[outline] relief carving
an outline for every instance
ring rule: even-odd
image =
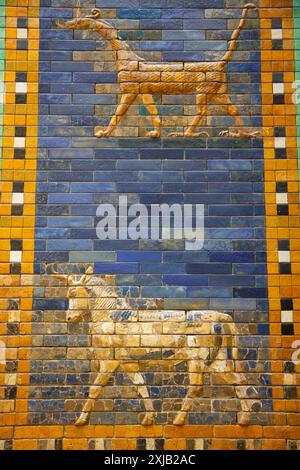
[[[142,425],[147,426],[154,423],[156,413],[141,371],[141,364],[150,360],[154,368],[164,361],[168,361],[170,370],[174,370],[175,366],[182,363],[186,363],[189,379],[186,395],[182,402],[181,410],[176,415],[173,424],[180,426],[185,424],[188,412],[192,409],[194,399],[200,394],[204,374],[209,374],[217,379],[217,383],[235,385],[236,397],[240,403],[241,410],[238,414],[238,424],[249,425],[250,412],[259,409],[258,390],[252,386],[248,387],[246,375],[237,370],[237,329],[230,315],[214,311],[132,310],[127,298],[120,299],[114,285],[109,285],[106,280],[107,276],[93,275],[93,266],[88,267],[84,275],[66,275],[57,273],[52,266],[52,273],[68,287],[67,292],[69,304],[66,314],[66,321],[72,323],[82,322],[85,316],[90,315],[89,331],[92,347],[92,355],[98,366],[98,375],[89,389],[89,394],[80,416],[75,423],[78,427],[87,424],[94,407],[96,399],[102,395],[104,388],[117,371],[125,372],[132,383],[137,386],[138,393],[144,400],[146,412],[142,419]],[[153,353],[160,358],[153,359]]]
[[[139,96],[151,117],[154,130],[149,131],[147,136],[153,138],[159,138],[161,134],[161,120],[153,96],[167,94],[183,95],[192,94],[196,95],[197,114],[184,133],[172,132],[168,136],[175,137],[194,137],[209,136],[206,131],[198,131],[198,127],[205,124],[208,105],[216,105],[223,109],[234,119],[236,127],[231,130],[223,130],[219,136],[236,137],[247,137],[252,138],[260,136],[262,132],[256,131],[249,132],[243,129],[243,123],[236,106],[232,103],[228,93],[228,83],[225,68],[232,59],[241,32],[245,25],[250,10],[258,10],[254,4],[249,3],[244,6],[241,19],[237,28],[232,34],[228,50],[218,62],[180,62],[150,63],[133,51],[125,41],[120,38],[118,30],[105,20],[101,18],[101,10],[94,8],[90,16],[80,17],[80,9],[78,5],[76,18],[69,21],[56,23],[59,28],[67,28],[77,30],[92,30],[108,41],[115,52],[117,78],[120,88],[120,104],[106,129],[95,127],[95,136],[99,138],[110,137],[120,123],[121,119]]]

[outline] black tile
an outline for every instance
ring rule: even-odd
[[[28,50],[28,40],[26,39],[18,39],[17,42],[17,49],[20,50]]]
[[[272,18],[271,27],[273,29],[282,29],[282,18],[274,18],[273,20]]]
[[[20,28],[28,28],[28,18],[18,18],[17,21],[17,27]]]
[[[286,149],[284,148],[282,149],[275,149],[275,158],[278,159],[286,159],[287,157]]]
[[[279,193],[287,193],[288,191],[288,183],[286,182],[276,182],[276,192]]]
[[[8,360],[6,361],[5,370],[6,372],[11,373],[17,372],[18,366],[18,361],[16,360]]]
[[[25,72],[16,72],[16,82],[27,82],[27,73]]]
[[[289,361],[288,361],[284,363],[284,372],[287,373],[294,373],[295,371],[295,364],[293,362]]]
[[[275,50],[282,50],[283,48],[283,40],[279,39],[274,39],[276,40],[272,40],[272,49]]]
[[[285,239],[281,239],[283,240],[278,240],[278,250],[281,251],[290,251],[290,241]]]
[[[291,274],[291,267],[290,263],[279,263],[279,273],[283,275],[286,275]]]
[[[273,82],[274,83],[284,83],[284,73],[282,72],[275,72],[272,74]]]
[[[292,323],[283,323],[281,326],[282,335],[294,335],[294,327]]]
[[[142,438],[138,438],[137,441],[137,450],[146,450],[146,439]]]
[[[296,399],[297,397],[297,387],[295,386],[286,386],[288,387],[284,387],[284,394],[285,398],[290,399]]]
[[[14,239],[16,240],[11,240],[10,243],[11,251],[22,251],[22,240],[18,239]]]
[[[21,274],[21,263],[11,263],[10,266],[10,274]]]
[[[7,335],[19,335],[20,331],[20,327],[19,323],[13,322],[9,323],[7,323]]]
[[[14,204],[12,205],[11,214],[13,216],[22,216],[23,214],[24,207],[23,204]]]
[[[24,93],[17,93],[15,96],[15,104],[26,104],[27,102],[27,95]]]
[[[273,104],[278,105],[285,104],[285,98],[283,94],[274,94],[273,97]]]
[[[275,137],[285,137],[286,135],[286,128],[284,127],[275,127],[274,129],[274,133]]]
[[[290,215],[289,214],[289,208],[287,204],[281,204],[277,205],[277,215],[284,216]]]
[[[17,394],[17,387],[15,386],[9,386],[5,388],[5,398],[8,399],[15,399]]]
[[[281,301],[281,310],[288,311],[293,310],[293,299],[289,298],[282,298]]]
[[[163,450],[164,448],[164,439],[155,439],[155,450]]]
[[[17,159],[25,159],[25,155],[26,151],[25,148],[15,148],[14,151],[14,158]]]
[[[55,448],[56,452],[58,450],[63,450],[63,443],[62,439],[55,439]]]
[[[13,440],[11,439],[7,439],[9,440],[5,440],[4,443],[4,449],[5,451],[9,451],[13,449]]]
[[[24,193],[24,183],[22,182],[13,182],[13,193]]]
[[[15,129],[15,136],[18,137],[26,137],[26,126],[16,126]]]

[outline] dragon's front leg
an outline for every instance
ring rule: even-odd
[[[123,94],[121,97],[120,103],[117,109],[115,114],[112,118],[109,125],[105,130],[101,127],[96,127],[95,130],[95,136],[99,138],[110,137],[118,125],[121,119],[126,113],[131,105],[135,100],[137,96],[137,94],[133,94],[127,93],[129,94]]]

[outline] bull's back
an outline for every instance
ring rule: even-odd
[[[216,346],[216,336],[222,335],[222,346],[229,345],[230,341],[226,339],[230,330],[232,319],[229,315],[212,311],[175,311],[142,310],[138,311],[111,311],[107,320],[92,325],[92,345],[95,349],[98,359],[103,359],[109,357],[121,360],[146,360],[153,359],[167,361],[196,359],[205,361],[209,356],[210,351]],[[225,359],[224,349],[219,359]]]

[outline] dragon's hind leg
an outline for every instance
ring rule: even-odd
[[[226,94],[219,94],[212,96],[211,100],[217,104],[221,105],[221,107],[224,107],[231,117],[232,116],[234,118],[236,125],[236,130],[227,130],[221,131],[219,135],[223,137],[230,137],[235,138],[239,137],[243,138],[255,138],[260,136],[261,132],[257,131],[249,132],[242,130],[243,124],[242,119],[239,115],[237,107],[232,104],[230,97]]]
[[[172,132],[169,135],[169,137],[208,137],[208,133],[204,131],[200,132],[197,132],[197,128],[204,120],[207,114],[206,97],[205,93],[200,95],[197,95],[197,114],[194,118],[192,123],[182,135],[182,133]]]
[[[150,115],[151,115],[152,123],[155,129],[147,133],[147,136],[153,138],[157,138],[161,136],[161,122],[156,105],[155,104],[153,97],[151,94],[142,94],[142,100],[144,105],[147,109]]]

